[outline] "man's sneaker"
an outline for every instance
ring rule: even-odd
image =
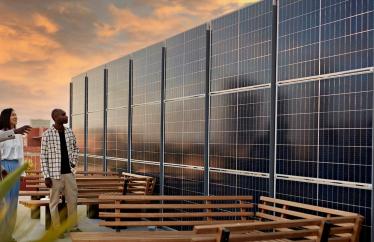
[[[70,229],[69,233],[70,232],[83,232],[77,227]]]
[[[64,239],[65,238],[65,234],[63,233],[59,235],[58,236],[59,239]]]

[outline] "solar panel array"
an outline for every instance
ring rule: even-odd
[[[223,16],[87,72],[88,82],[88,107],[85,106],[85,73],[73,78],[72,101],[72,124],[82,151],[85,136],[84,119],[87,118],[87,153],[89,169],[102,169],[104,155],[109,170],[128,169],[128,156],[131,155],[131,172],[150,175],[163,180],[163,192],[168,195],[195,195],[207,193],[213,195],[270,195],[269,184],[274,176],[275,197],[361,213],[365,218],[362,241],[370,239],[371,219],[374,215],[372,204],[372,156],[374,53],[374,0],[280,0],[277,7],[278,17],[276,27],[272,23],[272,0],[265,0]],[[276,102],[276,123],[275,147],[270,146],[271,100]],[[276,97],[271,95],[272,58],[277,58]],[[108,69],[108,106],[104,107],[104,68]],[[132,88],[132,106],[129,105],[129,73],[133,73]],[[163,73],[165,80],[165,99],[161,101]],[[164,71],[162,64],[162,47],[166,50]],[[272,31],[277,27],[277,39],[272,39]],[[161,134],[161,125],[164,120],[164,144]],[[165,116],[161,117],[161,105],[165,105]],[[270,155],[273,147],[275,151],[274,164]],[[275,40],[278,53],[271,52]],[[132,114],[131,127],[128,123],[128,113]],[[128,140],[129,134],[132,142],[130,155]],[[105,114],[107,115],[107,128],[103,127]],[[107,150],[103,151],[105,137],[107,141]],[[205,106],[208,97],[210,102],[208,111]],[[208,66],[206,54],[209,49],[210,54]],[[129,68],[129,60],[133,60],[133,69]],[[274,173],[270,173],[272,164],[275,168]],[[205,127],[208,121],[209,127],[208,134]],[[160,153],[163,144],[165,153]],[[206,97],[206,86],[210,89]]]

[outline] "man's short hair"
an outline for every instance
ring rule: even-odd
[[[52,110],[51,115],[51,116],[54,121],[54,118],[59,111],[62,111],[62,109],[61,109],[56,108]]]

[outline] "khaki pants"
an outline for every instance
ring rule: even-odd
[[[62,174],[60,179],[52,179],[52,187],[50,190],[50,201],[49,206],[51,215],[52,225],[56,230],[60,225],[60,218],[58,208],[60,198],[60,194],[63,192],[66,200],[68,212],[68,218],[74,216],[76,219],[73,224],[73,228],[77,226],[77,200],[78,190],[75,177],[72,173],[67,174]]]

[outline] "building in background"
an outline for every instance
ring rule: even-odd
[[[50,120],[38,119],[31,119],[30,121],[30,125],[35,128],[49,128],[51,126],[51,122]]]
[[[271,0],[265,0],[213,20],[160,42],[85,72],[73,78],[71,84],[71,122],[81,150],[81,169],[98,170],[123,170],[157,177],[160,193],[167,195],[196,195],[200,194],[223,195],[271,195],[285,199],[361,213],[365,218],[361,241],[369,241],[373,230],[371,222],[374,218],[373,179],[373,150],[374,14],[374,0],[300,0],[296,1],[280,0],[274,9]]]
[[[32,162],[33,165],[32,165],[31,169],[36,170],[40,170],[40,154],[41,138],[44,131],[50,127],[50,120],[35,119],[31,119],[33,120],[30,120],[30,124],[32,127],[31,131],[25,136],[24,140],[24,144],[25,160],[31,162]]]

